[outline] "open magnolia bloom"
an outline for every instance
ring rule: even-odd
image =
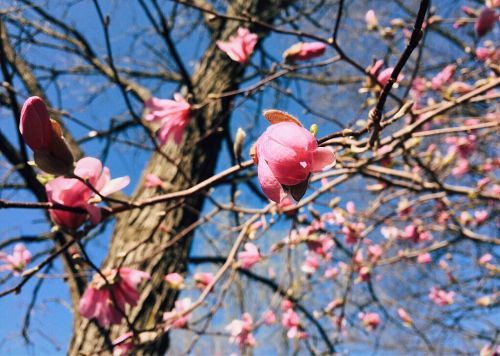
[[[278,110],[269,110],[264,112],[264,116],[273,124],[259,137],[256,143],[254,152],[250,153],[258,167],[258,177],[262,190],[270,200],[279,203],[290,193],[295,200],[300,200],[305,193],[311,173],[320,171],[326,167],[335,163],[335,153],[330,147],[318,147],[318,142],[310,132],[304,128],[296,118]]]
[[[248,29],[240,27],[237,31],[237,33],[235,36],[231,36],[227,42],[223,41],[217,41],[218,48],[224,52],[233,60],[240,63],[247,63],[254,50],[254,48],[258,40],[258,36],[255,34],[250,32]]]
[[[72,178],[59,177],[49,182],[45,187],[49,202],[62,204],[62,205],[81,208],[87,211],[88,215],[79,213],[56,209],[50,210],[50,214],[53,221],[57,224],[65,228],[76,229],[81,225],[90,217],[91,222],[95,224],[99,223],[101,219],[101,209],[93,204],[96,202],[96,194],[86,185],[79,180]],[[79,160],[76,164],[74,174],[79,177],[86,180],[103,196],[107,196],[122,189],[129,184],[130,180],[128,176],[111,179],[110,171],[107,167],[103,167],[101,162],[97,158],[86,157]]]

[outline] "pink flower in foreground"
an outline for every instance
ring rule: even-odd
[[[93,224],[99,223],[101,218],[101,209],[93,204],[93,203],[99,200],[95,193],[83,183],[77,179],[71,178],[58,177],[45,185],[49,202],[61,204],[70,207],[76,207],[86,210],[90,219]],[[103,168],[102,164],[98,159],[90,157],[86,157],[79,160],[76,164],[74,172],[75,175],[87,181],[91,185],[103,196],[107,196],[122,189],[129,184],[130,180],[128,176],[112,179],[108,167]],[[51,209],[50,214],[53,221],[57,224],[65,228],[76,229],[87,220],[87,214],[72,212],[56,209]]]
[[[184,277],[178,273],[174,272],[175,273],[170,273],[165,276],[164,279],[167,283],[170,288],[179,290],[183,288],[184,286]]]
[[[371,9],[367,11],[365,15],[365,21],[367,25],[367,29],[370,31],[377,29],[378,25],[378,20],[375,11],[372,9]]]
[[[484,7],[481,11],[475,23],[474,28],[477,35],[481,37],[485,35],[492,30],[498,20],[498,16],[495,9],[488,7]]]
[[[237,31],[237,35],[231,36],[227,42],[223,41],[217,41],[218,48],[224,52],[233,60],[240,63],[247,63],[254,50],[254,48],[257,42],[258,38],[256,34],[250,32],[248,29],[240,27]]]
[[[96,318],[99,325],[106,327],[112,324],[120,323],[126,310],[126,305],[135,306],[140,296],[137,287],[142,280],[151,278],[149,274],[142,271],[129,268],[122,268],[118,269],[108,269],[101,272],[107,280],[105,281],[100,274],[96,274],[80,300],[79,311],[82,316],[88,319]]]
[[[5,264],[0,266],[0,271],[12,271],[14,275],[18,275],[19,273],[23,271],[27,264],[31,262],[32,255],[30,251],[26,249],[26,247],[21,243],[15,244],[14,250],[12,255],[8,255],[0,251],[0,261],[5,262]]]
[[[249,269],[250,268],[261,260],[261,256],[259,250],[255,244],[249,242],[244,245],[245,250],[238,253],[238,261],[240,264],[241,268],[245,269]]]
[[[434,287],[432,287],[429,294],[429,298],[436,304],[439,306],[444,306],[449,305],[454,303],[454,300],[455,292],[451,291],[450,292],[446,292],[445,290],[438,289]]]
[[[264,312],[262,317],[263,319],[263,323],[269,326],[270,325],[274,324],[276,321],[276,316],[274,312],[271,310],[269,309]]]
[[[224,328],[231,333],[230,342],[233,343],[237,343],[241,348],[248,347],[253,347],[256,345],[256,341],[251,333],[253,326],[253,320],[250,314],[244,313],[242,316],[242,320],[235,319],[228,325]]]
[[[380,317],[377,313],[373,312],[368,312],[370,313],[359,313],[358,317],[359,317],[363,325],[367,331],[371,331],[377,328],[379,325],[381,321]]]
[[[46,105],[41,98],[35,96],[27,99],[24,104],[21,113],[19,129],[25,142],[34,152],[34,160],[39,168],[48,173],[58,175],[70,174],[73,168],[74,160],[73,156],[65,140],[62,136],[62,132],[58,123],[50,118]]]
[[[131,332],[127,332],[120,336],[114,340],[113,341],[113,356],[125,356],[129,354],[132,350],[134,346],[133,337],[133,333]]]
[[[263,191],[269,199],[278,203],[286,197],[286,194],[283,186],[288,187],[298,185],[307,181],[311,173],[320,171],[325,167],[335,162],[335,153],[331,148],[319,147],[317,141],[310,132],[298,124],[291,122],[282,122],[270,125],[265,132],[258,139],[256,145],[256,155],[255,159],[258,166],[258,178]]]
[[[213,273],[209,272],[198,272],[193,275],[193,279],[195,282],[196,287],[199,289],[203,289],[207,287],[213,281],[214,277]]]
[[[153,97],[145,102],[145,108],[148,109],[148,114],[143,118],[147,121],[161,124],[158,133],[158,139],[163,146],[172,136],[174,141],[178,146],[181,142],[184,131],[188,123],[191,106],[180,94],[176,93],[174,95],[174,100],[160,99]]]
[[[441,90],[445,84],[449,84],[452,80],[452,78],[456,70],[456,65],[452,64],[451,64],[449,65],[448,65],[441,71],[432,78],[431,82],[431,86],[433,90]]]
[[[432,256],[428,253],[422,253],[417,256],[417,263],[422,264],[427,264],[432,262]]]
[[[192,303],[190,298],[186,298],[175,301],[175,308],[170,311],[163,314],[164,330],[167,331],[172,328],[185,328],[190,318],[190,313],[184,315],[180,315],[181,312],[182,314],[185,310],[189,309]]]
[[[398,311],[397,311],[400,318],[405,324],[409,326],[412,325],[413,321],[412,319],[406,311],[405,309],[401,308],[399,308]]]
[[[300,42],[293,45],[289,48],[283,53],[283,59],[291,61],[303,60],[307,60],[318,57],[324,54],[326,47],[325,43],[319,42]]]

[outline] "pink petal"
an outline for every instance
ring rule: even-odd
[[[101,174],[103,168],[101,161],[95,158],[91,157],[84,157],[77,162],[74,172],[76,175],[84,179],[88,179],[92,185],[95,185],[97,181]]]
[[[277,203],[279,203],[286,195],[281,185],[275,177],[267,164],[264,159],[260,159],[258,165],[258,176],[259,182],[264,193],[269,199]]]
[[[332,148],[328,147],[318,147],[313,153],[312,163],[312,167],[311,172],[318,172],[327,166],[335,164],[336,160],[336,155]]]
[[[106,183],[106,185],[100,190],[100,194],[104,196],[107,196],[115,192],[119,191],[125,187],[130,183],[130,178],[127,176],[117,178],[113,179]]]

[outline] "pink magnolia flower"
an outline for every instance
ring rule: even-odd
[[[365,15],[365,21],[367,25],[367,29],[370,31],[377,29],[378,25],[378,19],[374,10],[372,9],[371,9],[367,11]]]
[[[174,272],[175,273],[170,273],[165,276],[164,279],[167,283],[170,288],[179,290],[183,288],[184,286],[184,277],[178,273]]]
[[[114,340],[113,341],[113,356],[124,356],[129,355],[130,351],[132,351],[132,350],[134,346],[133,338],[133,334],[132,332],[128,332],[123,334]]]
[[[0,260],[6,264],[0,265],[0,271],[12,271],[14,275],[18,275],[23,271],[27,264],[31,263],[32,253],[21,243],[15,244],[14,250],[12,255],[7,255],[6,253],[0,252]]]
[[[309,252],[306,259],[301,266],[301,269],[305,274],[310,275],[314,274],[320,267],[320,263],[318,257],[315,253]]]
[[[284,328],[288,330],[287,337],[291,339],[296,338],[302,339],[308,336],[303,332],[301,328],[300,319],[297,313],[291,308],[289,308],[283,313],[281,323]]]
[[[253,328],[253,319],[249,313],[244,313],[241,320],[234,320],[228,325],[224,328],[231,333],[230,342],[233,343],[237,343],[241,348],[248,347],[253,347],[256,345],[256,341],[251,332]]]
[[[375,262],[379,260],[383,254],[384,251],[383,250],[381,246],[377,244],[372,245],[368,246],[368,257],[370,258],[371,262]]]
[[[164,330],[167,331],[173,328],[185,328],[190,318],[190,313],[184,315],[180,314],[182,313],[190,308],[192,303],[190,298],[186,298],[175,301],[175,308],[170,311],[163,314]]]
[[[279,203],[287,196],[283,187],[294,186],[302,183],[306,181],[311,173],[320,171],[325,167],[335,162],[335,153],[331,148],[319,147],[317,141],[309,131],[295,123],[289,122],[281,122],[269,126],[265,132],[258,139],[256,145],[256,162],[258,165],[258,178],[263,191],[269,199]]]
[[[163,182],[157,175],[153,174],[147,174],[145,178],[144,185],[144,187],[149,188],[161,188],[163,184]]]
[[[481,37],[485,35],[493,29],[495,25],[498,20],[498,16],[495,9],[488,7],[484,7],[481,11],[475,23],[474,28],[477,35]]]
[[[442,89],[444,85],[449,84],[452,80],[452,78],[456,70],[456,65],[452,64],[451,64],[449,65],[448,65],[441,71],[435,76],[432,78],[431,82],[431,86],[433,90],[440,90]]]
[[[417,256],[417,263],[422,264],[427,264],[432,262],[432,256],[428,253],[422,253]]]
[[[315,239],[307,240],[307,245],[308,249],[318,255],[323,257],[324,258],[328,258],[329,255],[328,252],[331,248],[335,246],[335,243],[330,235],[324,234],[317,239]]]
[[[495,48],[490,48],[480,47],[476,49],[476,58],[481,61],[488,61],[486,60],[497,61],[500,57],[500,50]]]
[[[380,317],[377,313],[373,312],[368,312],[370,313],[359,313],[358,317],[359,317],[363,325],[367,331],[371,331],[377,328],[379,325],[381,321]]]
[[[262,317],[263,319],[263,323],[269,326],[270,325],[274,324],[276,321],[276,316],[274,312],[271,310],[269,309],[264,312]]]
[[[172,137],[174,141],[178,146],[181,142],[184,131],[188,123],[191,106],[180,94],[176,93],[174,95],[174,100],[160,99],[153,97],[145,102],[145,108],[148,109],[148,113],[145,117],[146,121],[160,123],[160,128],[158,132],[158,139],[163,146]]]
[[[207,287],[212,282],[214,278],[214,274],[210,272],[198,272],[193,275],[193,279],[195,282],[196,287],[199,289],[203,289]]]
[[[448,154],[458,154],[459,158],[466,159],[476,150],[477,144],[477,139],[476,135],[468,135],[464,137],[449,137],[445,138],[445,143],[451,146],[448,149]]]
[[[142,280],[151,278],[148,273],[130,268],[122,268],[118,269],[107,269],[102,271],[102,275],[96,274],[90,284],[85,291],[80,301],[79,307],[79,311],[82,316],[88,319],[96,318],[99,325],[106,327],[112,324],[120,323],[126,311],[126,305],[135,306],[140,296],[137,287]],[[104,275],[106,280],[102,279]]]
[[[405,227],[404,231],[400,237],[404,240],[411,240],[416,243],[428,241],[432,240],[433,238],[432,234],[428,231],[423,229],[421,226],[417,226],[413,224]]]
[[[378,74],[377,79],[379,83],[383,86],[387,85],[394,69],[394,67],[390,67],[383,70]],[[400,73],[397,78],[395,82],[395,87],[397,87],[396,83],[397,84],[403,80],[404,79],[404,75]]]
[[[365,225],[362,223],[352,223],[354,224],[349,224],[345,225],[342,229],[342,232],[345,234],[346,244],[351,245],[357,242],[357,241],[361,236],[361,234],[365,228]]]
[[[62,132],[58,123],[50,118],[46,105],[41,98],[35,96],[27,99],[24,104],[21,113],[19,129],[25,142],[34,152],[34,160],[39,168],[48,173],[58,175],[70,174],[73,169],[74,159],[68,145],[62,136]]]
[[[59,177],[46,184],[46,190],[49,202],[56,203],[71,207],[81,208],[86,210],[90,219],[93,224],[99,223],[101,218],[101,209],[93,204],[93,203],[99,200],[93,191],[78,179]],[[102,164],[98,159],[90,157],[86,157],[79,160],[76,164],[74,172],[75,175],[85,180],[97,190],[103,196],[107,196],[122,189],[129,184],[130,180],[128,176],[112,179],[108,167],[103,168]],[[57,224],[65,228],[76,229],[87,220],[87,214],[79,213],[56,209],[51,209],[50,214],[53,221]]]
[[[318,57],[324,54],[326,47],[325,43],[319,42],[300,42],[293,45],[289,48],[283,53],[283,58],[288,61],[307,60]]]
[[[254,48],[258,40],[258,36],[255,34],[250,32],[248,29],[240,27],[237,31],[237,36],[231,36],[227,42],[223,41],[217,41],[218,48],[224,52],[233,60],[240,63],[247,63],[254,50]]]
[[[451,291],[450,292],[446,292],[445,290],[438,289],[434,287],[432,287],[429,294],[429,298],[436,304],[439,306],[444,306],[449,305],[454,303],[454,300],[455,292]]]
[[[249,242],[244,245],[245,250],[238,253],[238,261],[240,264],[241,268],[246,269],[248,269],[252,267],[252,266],[260,261],[262,257],[261,256],[258,247],[252,243]]]
[[[401,308],[400,307],[397,311],[399,316],[404,323],[409,326],[412,325],[413,321],[412,319],[406,311],[405,309]]]

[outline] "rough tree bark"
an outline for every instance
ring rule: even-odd
[[[204,199],[203,193],[193,197],[185,199],[182,206],[169,211],[168,207],[173,203],[155,205],[130,211],[119,216],[113,236],[108,255],[102,267],[115,267],[120,264],[123,257],[119,254],[136,245],[138,241],[150,236],[150,239],[127,256],[124,266],[129,266],[146,271],[152,275],[151,280],[144,285],[138,306],[126,314],[137,330],[152,329],[161,318],[163,312],[172,309],[178,293],[167,287],[163,280],[165,273],[184,271],[191,244],[191,232],[170,248],[161,250],[160,245],[172,238],[198,220]],[[153,172],[170,184],[170,191],[182,190],[213,175],[222,139],[222,133],[214,129],[225,127],[230,116],[232,99],[227,98],[220,100],[215,100],[192,115],[183,144],[179,147],[168,143],[162,150],[170,159],[159,153],[154,153],[142,175]],[[226,39],[233,34],[238,26],[245,25],[234,21],[223,21],[218,31],[212,33],[213,39],[191,79],[196,100],[206,99],[209,93],[218,93],[237,89],[242,78],[244,66],[228,59],[226,55],[215,48],[215,39],[219,38]],[[107,336],[92,322],[75,315],[75,328],[69,351],[70,355],[89,354],[109,349],[109,341],[130,330],[126,323],[112,327]],[[239,15],[245,12],[266,22],[272,22],[279,12],[289,4],[290,0],[238,0],[233,2],[228,10],[228,15]],[[164,354],[169,346],[168,334],[158,333],[137,353],[142,354]],[[155,194],[149,189],[144,189],[140,183],[133,197],[140,199],[147,198]],[[251,30],[258,33],[261,40],[267,33],[260,29],[247,25]]]

